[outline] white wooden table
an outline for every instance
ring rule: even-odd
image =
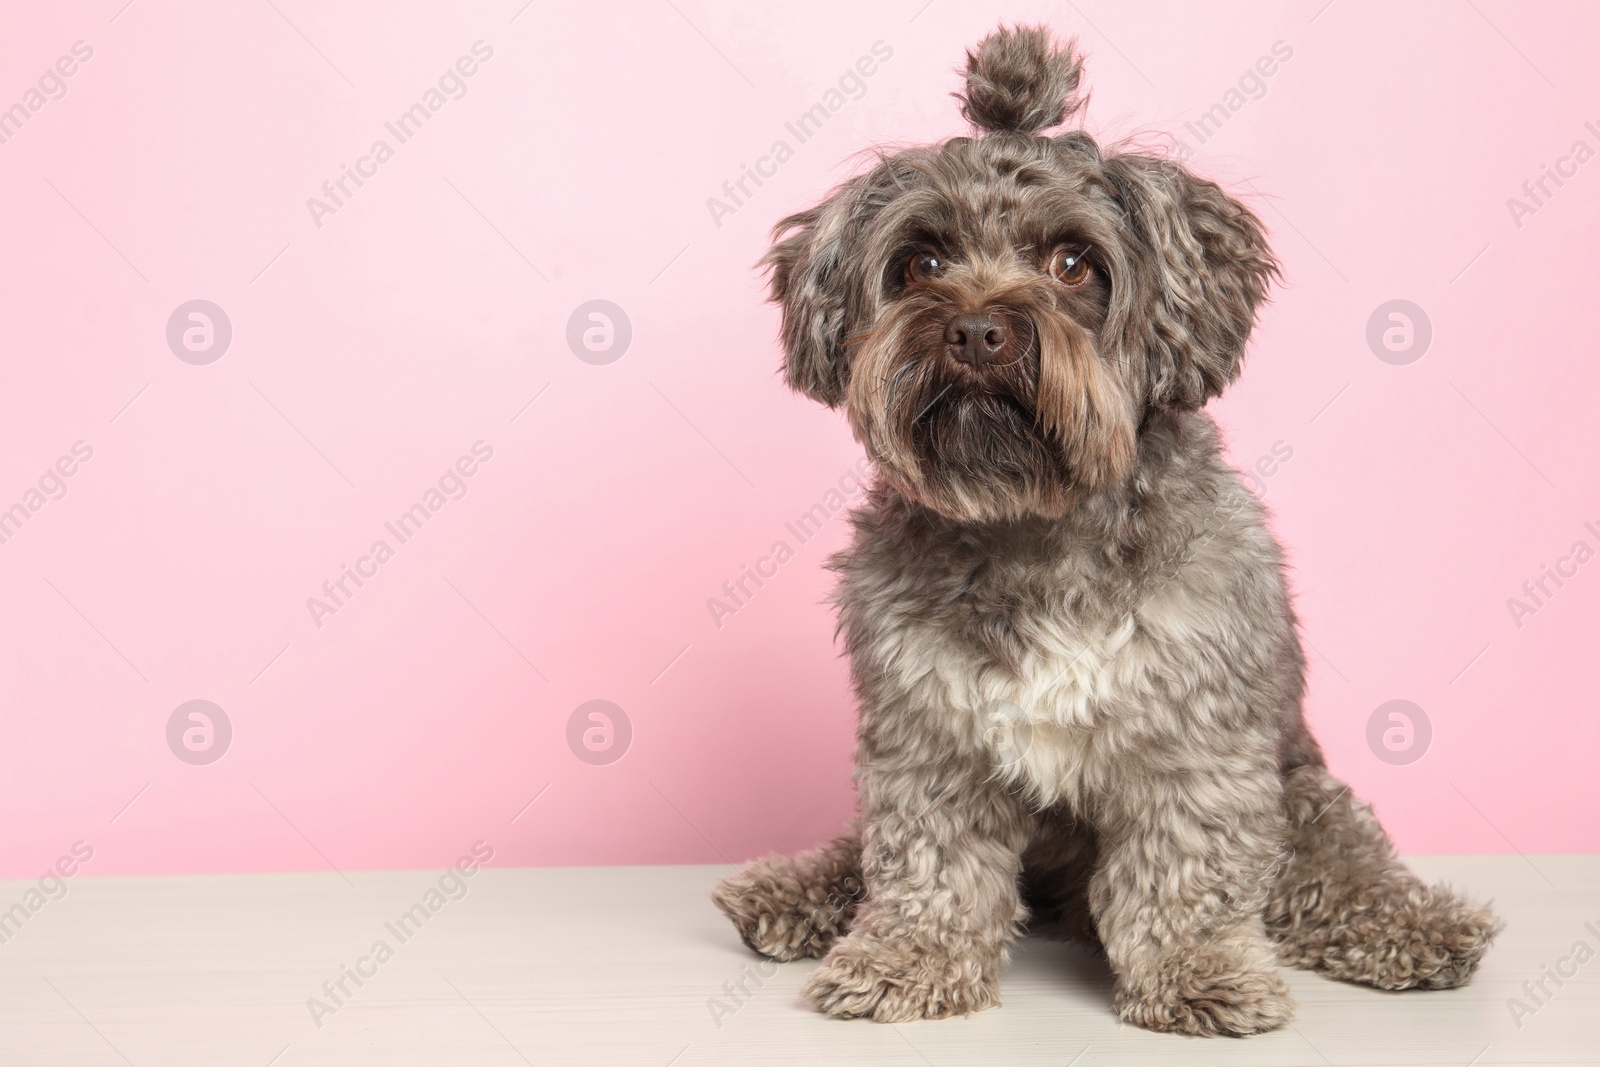
[[[8,1067],[385,1065],[642,1065],[932,1065],[1263,1064],[1600,1064],[1600,955],[1535,1005],[1523,988],[1583,942],[1600,954],[1600,857],[1418,857],[1417,868],[1493,899],[1510,924],[1472,987],[1447,992],[1387,994],[1289,972],[1301,1008],[1292,1028],[1243,1040],[1177,1038],[1121,1026],[1109,1010],[1109,977],[1104,965],[1075,947],[1031,940],[1020,946],[1003,982],[1004,1006],[970,1018],[896,1026],[826,1020],[802,1005],[796,992],[814,962],[759,967],[706,897],[722,867],[685,867],[485,870],[400,937],[387,926],[436,886],[439,872],[320,874],[73,879],[65,897],[47,903],[0,946],[0,1063]],[[0,909],[20,899],[33,882],[0,882]],[[345,966],[368,974],[337,989]],[[394,952],[380,962],[370,951],[380,939]],[[1511,997],[1535,1010],[1514,1020]],[[742,980],[748,993],[728,994]]]

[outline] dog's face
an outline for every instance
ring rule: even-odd
[[[1164,160],[1140,154],[1106,154],[1083,132],[1037,136],[1072,112],[1079,65],[1040,30],[998,31],[970,56],[963,112],[988,133],[889,155],[814,208],[779,223],[779,240],[768,255],[774,299],[783,305],[786,376],[793,387],[830,406],[845,405],[854,430],[887,480],[908,496],[956,520],[982,521],[1061,514],[1084,496],[1127,482],[1137,463],[1139,431],[1152,409],[1199,407],[1235,379],[1255,314],[1276,268],[1256,217],[1217,187]]]

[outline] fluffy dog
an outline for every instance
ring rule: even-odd
[[[791,387],[846,414],[879,471],[846,550],[830,563],[842,577],[836,598],[860,704],[857,827],[818,851],[754,861],[713,894],[750,948],[779,960],[825,955],[803,992],[824,1013],[889,1022],[963,1014],[995,1005],[1009,945],[1025,928],[1097,940],[1115,973],[1115,1010],[1126,1021],[1159,1031],[1241,1035],[1275,1028],[1295,1007],[1277,970],[1281,961],[1389,990],[1466,984],[1500,925],[1489,911],[1409,873],[1371,812],[1331,775],[1301,715],[1304,663],[1278,547],[1258,503],[1221,457],[1217,427],[1202,407],[1237,378],[1248,335],[1278,268],[1258,218],[1217,186],[1160,157],[1102,148],[1081,130],[1044,135],[1078,110],[1079,61],[1040,29],[998,30],[969,55],[961,110],[980,134],[889,154],[813,208],[781,221],[768,257]]]

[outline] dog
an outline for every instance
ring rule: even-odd
[[[829,845],[796,856],[759,859],[719,884],[712,897],[751,949],[779,961],[822,956],[802,995],[826,1015],[894,1022],[965,1014],[995,1006],[1010,944],[1025,931],[1099,944],[1114,975],[1114,1010],[1124,1021],[1161,1032],[1245,1035],[1281,1026],[1295,1009],[1279,963],[1389,990],[1465,985],[1502,925],[1489,910],[1408,871],[1370,810],[1330,773],[1301,713],[1305,664],[1278,546],[1259,503],[1225,461],[1206,403],[1237,379],[1256,313],[1280,272],[1259,218],[1219,186],[1160,156],[1102,146],[1080,129],[1048,134],[1081,110],[1079,58],[1041,28],[999,28],[968,56],[960,109],[977,134],[887,154],[814,207],[782,220],[764,262],[781,319],[787,385],[845,414],[878,473],[853,522],[853,543],[828,564],[841,576],[836,601],[859,704],[856,825]]]

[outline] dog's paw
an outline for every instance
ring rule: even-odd
[[[974,975],[971,968],[952,963],[940,968],[924,957],[881,950],[881,946],[848,940],[835,947],[802,987],[802,996],[824,1014],[839,1018],[869,1018],[877,1022],[894,1023],[970,1014],[999,1004],[998,983],[992,975]]]
[[[809,885],[793,862],[783,857],[772,857],[751,863],[740,872],[721,881],[713,892],[713,901],[734,924],[742,940],[754,951],[782,962],[823,956],[847,929],[857,901],[831,888]]]
[[[1365,885],[1359,893],[1323,898],[1323,905],[1303,911],[1295,922],[1276,930],[1281,961],[1318,971],[1328,977],[1389,990],[1452,988],[1468,984],[1503,923],[1489,910],[1465,900],[1445,887],[1425,887],[1404,871],[1400,877]]]
[[[1150,1030],[1201,1036],[1241,1036],[1273,1030],[1291,1020],[1296,1006],[1285,983],[1274,968],[1263,965],[1258,953],[1239,954],[1225,948],[1210,947],[1190,954],[1162,974],[1144,974],[1138,984],[1119,982],[1115,1000],[1116,1013],[1125,1021]]]
[[[1365,925],[1363,935],[1344,947],[1340,969],[1353,980],[1388,990],[1452,988],[1468,984],[1502,924],[1488,909],[1468,903],[1441,887],[1412,893],[1403,903]]]

